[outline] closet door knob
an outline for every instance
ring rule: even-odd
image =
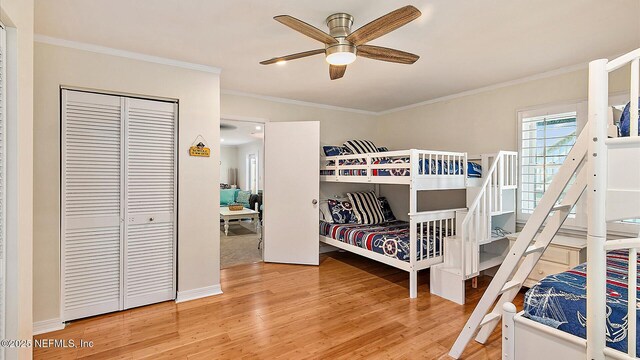
[[[152,218],[151,216],[149,219],[150,222],[153,222],[154,220],[153,216]]]
[[[318,204],[318,200],[317,199],[313,199],[312,202],[313,206],[314,205]]]

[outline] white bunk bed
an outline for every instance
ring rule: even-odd
[[[410,275],[409,298],[417,298],[417,272],[443,261],[444,245],[444,237],[448,234],[455,235],[455,217],[456,209],[424,212],[417,212],[417,191],[432,190],[465,189],[467,185],[467,154],[460,152],[448,152],[411,149],[409,150],[320,157],[321,181],[330,182],[409,185],[410,199],[409,211],[410,241],[409,262],[377,253],[328,237],[320,235],[320,242],[372,259],[408,272]],[[418,242],[422,243],[426,229],[427,237],[431,228],[438,228],[441,234],[437,239],[438,252],[422,251],[422,246],[418,249]],[[331,175],[326,174],[333,171]]]
[[[637,359],[637,325],[638,306],[637,291],[637,252],[640,247],[640,233],[638,238],[607,240],[607,222],[640,218],[640,138],[638,134],[638,108],[640,81],[640,48],[611,61],[604,59],[592,61],[589,67],[589,123],[580,137],[512,248],[449,353],[454,358],[459,358],[468,342],[475,336],[476,341],[484,344],[502,317],[502,358],[522,360],[539,359],[544,349],[544,357],[552,359]],[[583,192],[586,194],[588,207],[586,297],[586,339],[533,320],[522,312],[517,313],[512,301],[521,286]],[[609,73],[631,63],[630,102],[630,137],[607,139],[608,80]],[[607,301],[609,295],[607,274],[608,270],[607,253],[614,250],[628,256],[628,265],[623,275],[627,280],[618,284],[629,289],[627,299],[619,299],[624,309],[615,316],[623,321],[611,324],[613,309]],[[625,336],[614,340],[626,342],[626,349],[618,350],[607,346],[607,339],[612,337],[613,331]],[[566,187],[566,194],[556,206],[556,202]],[[574,174],[578,175],[572,186],[569,181]],[[545,227],[538,233],[545,221]]]
[[[445,259],[445,250],[451,244],[444,239],[455,239],[457,228],[463,225],[464,231],[465,246],[455,248],[456,255],[447,254],[448,258],[463,259],[455,262],[459,266],[468,266],[463,276],[457,278],[456,289],[468,278],[476,275],[483,269],[478,268],[480,253],[479,244],[491,237],[491,219],[501,210],[504,191],[515,190],[516,179],[515,172],[517,153],[505,152],[483,156],[483,165],[488,171],[483,172],[482,178],[468,178],[467,153],[410,149],[408,150],[320,157],[321,181],[342,183],[391,184],[409,185],[410,202],[408,211],[410,235],[410,245],[409,262],[384,255],[325,236],[320,235],[320,242],[367,257],[408,272],[410,276],[410,298],[417,298],[417,272],[437,264],[443,263]],[[417,212],[418,191],[443,190],[448,189],[468,189],[467,193],[473,200],[470,209],[451,209],[439,211]],[[418,248],[417,243],[422,244],[424,238],[430,236],[430,229],[437,229],[435,238],[437,251],[423,251],[422,246]],[[437,294],[450,299],[447,295]],[[375,186],[377,192],[380,186]],[[446,288],[440,285],[439,289]]]

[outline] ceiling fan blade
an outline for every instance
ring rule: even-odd
[[[419,56],[414,54],[398,50],[383,47],[368,45],[361,45],[357,47],[357,55],[360,56],[377,60],[405,64],[412,64],[416,62],[419,58]]]
[[[347,66],[345,65],[330,65],[329,70],[329,72],[331,80],[335,80],[343,77],[346,71]]]
[[[413,6],[409,5],[398,9],[368,23],[346,37],[346,40],[356,45],[364,44],[390,32],[414,20],[420,16],[421,12]]]
[[[321,30],[307,23],[288,15],[274,16],[275,20],[289,27],[294,30],[299,32],[307,36],[326,44],[333,44],[337,43],[337,40],[328,34]]]
[[[325,53],[325,49],[315,49],[317,50],[312,50],[288,55],[274,58],[260,62],[260,64],[265,65],[274,64],[280,62],[298,59],[301,58]]]

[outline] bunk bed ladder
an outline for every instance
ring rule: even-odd
[[[586,166],[581,166],[584,162],[587,154],[588,140],[588,131],[582,131],[559,171],[556,175],[520,234],[459,335],[449,353],[451,357],[458,359],[471,339],[476,335],[476,342],[485,343],[499,321],[503,304],[512,301],[518,293],[524,282],[568,216],[587,186],[587,171]],[[572,177],[577,174],[575,181],[571,184]],[[543,230],[538,234],[543,225]]]

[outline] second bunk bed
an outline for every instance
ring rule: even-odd
[[[325,155],[320,160],[320,178],[321,182],[371,184],[373,191],[348,193],[346,197],[323,200],[321,204],[320,242],[360,255],[409,272],[409,294],[411,298],[417,297],[417,272],[443,262],[446,247],[445,238],[455,236],[460,222],[456,215],[467,208],[456,208],[433,211],[418,211],[418,191],[465,189],[469,186],[479,186],[483,181],[480,163],[468,161],[467,153],[415,149],[395,151],[389,151],[385,148],[377,148],[369,141],[351,140],[343,146],[326,146],[322,149]],[[396,220],[386,198],[380,196],[380,185],[406,185],[409,192],[408,221]]]

